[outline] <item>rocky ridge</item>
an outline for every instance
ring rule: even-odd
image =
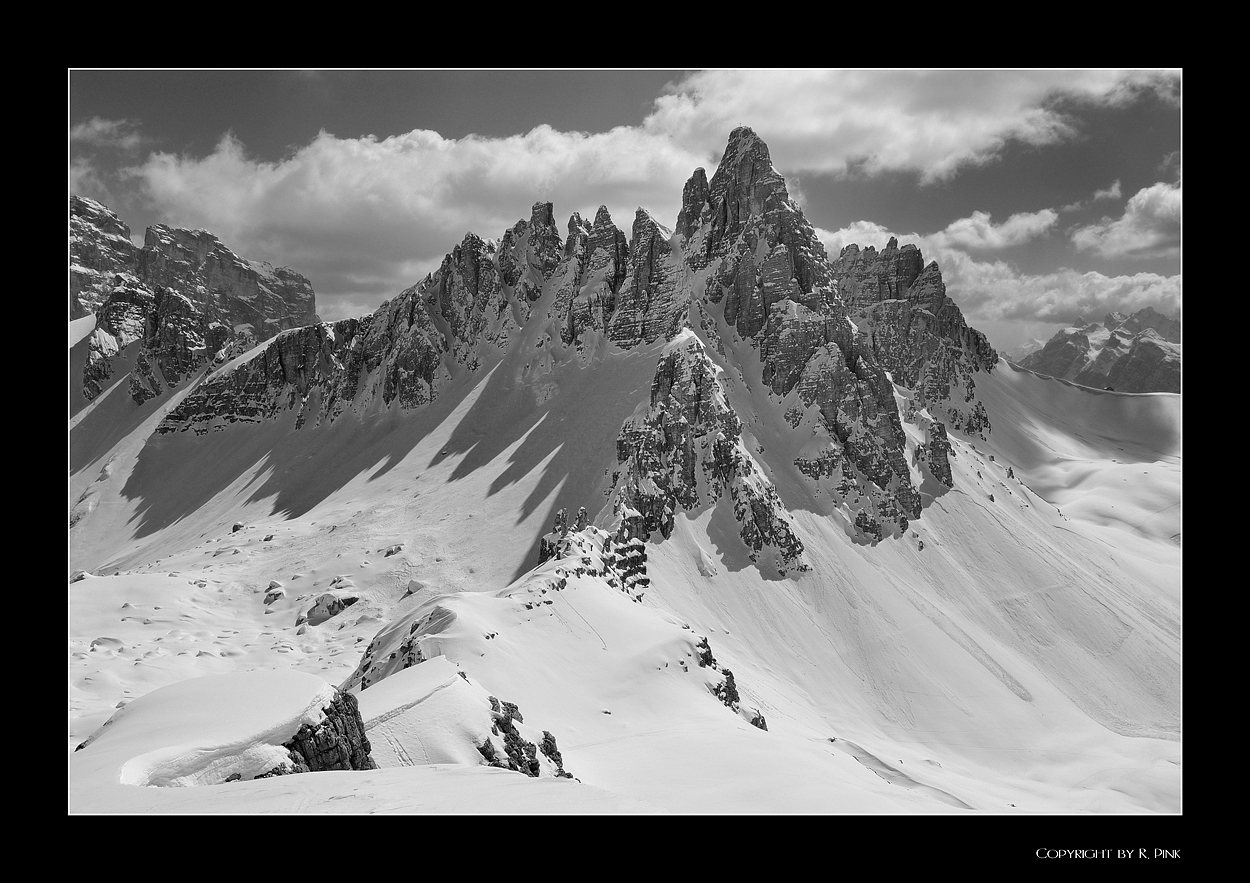
[[[781,576],[789,570],[806,570],[803,544],[791,527],[791,518],[778,497],[776,489],[743,443],[741,422],[729,403],[717,376],[720,370],[707,354],[702,342],[691,330],[684,330],[667,345],[657,368],[649,402],[642,403],[620,431],[617,441],[619,467],[613,476],[613,510],[618,516],[635,513],[641,514],[643,539],[657,531],[665,540],[672,534],[677,511],[701,509],[727,494],[752,562],[769,551]]]
[[[978,435],[989,431],[989,417],[975,395],[975,374],[992,369],[997,356],[948,298],[936,264],[925,266],[918,250],[892,241],[882,253],[850,247],[833,263],[788,192],[761,139],[745,126],[732,132],[721,164],[710,182],[701,168],[688,181],[674,232],[639,208],[629,242],[603,206],[590,224],[574,213],[562,242],[550,203],[539,203],[497,242],[468,234],[431,275],[366,317],[291,330],[207,377],[164,420],[157,431],[205,433],[236,422],[258,422],[295,409],[297,427],[373,407],[418,408],[434,400],[448,383],[503,359],[523,336],[536,348],[523,373],[528,382],[566,359],[682,339],[662,352],[651,397],[621,431],[609,519],[629,509],[650,534],[669,535],[676,512],[714,502],[727,489],[753,559],[774,547],[780,571],[800,567],[802,547],[771,484],[740,438],[740,423],[717,376],[718,359],[741,376],[740,344],[758,351],[762,384],[781,404],[792,429],[805,440],[793,465],[843,512],[853,534],[872,540],[901,533],[922,509],[916,478],[925,468],[945,484],[945,427]],[[922,426],[926,441],[909,449],[903,418]],[[891,378],[911,391],[910,407],[901,415]]]
[[[1108,313],[1101,323],[1087,323],[1080,319],[1072,326],[1060,330],[1043,348],[1024,357],[1019,364],[1031,370],[1087,386],[1127,392],[1181,392],[1180,318],[1167,317],[1148,307],[1128,316],[1116,312]]]

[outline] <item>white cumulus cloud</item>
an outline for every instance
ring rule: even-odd
[[[145,145],[147,141],[140,131],[138,123],[127,119],[113,120],[96,117],[71,127],[70,133],[71,144],[96,148],[111,148],[127,151],[134,150]]]
[[[561,226],[574,210],[592,218],[598,205],[607,204],[617,225],[630,236],[636,208],[643,205],[669,226],[678,214],[683,183],[702,158],[644,129],[620,127],[601,134],[561,132],[543,125],[521,136],[448,138],[421,129],[389,138],[341,138],[323,132],[309,144],[279,162],[258,161],[232,136],[223,137],[212,154],[198,158],[158,152],[130,171],[169,224],[206,228],[241,251],[293,266],[313,279],[319,294],[354,294],[353,306],[366,294],[376,295],[375,305],[428,273],[467,232],[496,239],[519,219],[528,219],[534,201],[553,201]],[[339,312],[327,301],[326,315],[333,317]]]
[[[1137,257],[1148,258],[1171,257],[1180,255],[1181,185],[1160,182],[1141,190],[1128,200],[1123,216],[1117,219],[1106,217],[1097,223],[1080,227],[1071,232],[1071,240],[1078,249],[1091,251],[1104,257]]]
[[[1044,209],[1037,212],[1012,214],[1003,224],[994,225],[988,213],[976,211],[969,217],[954,221],[943,230],[929,238],[938,246],[952,246],[968,249],[981,249],[996,250],[1019,245],[1044,235],[1054,226],[1058,218],[1058,213],[1051,209]]]
[[[712,70],[691,74],[658,100],[644,127],[706,150],[720,150],[726,131],[747,123],[766,140],[779,169],[835,173],[857,170],[869,174],[894,170],[916,171],[928,182],[949,178],[962,166],[991,162],[1010,139],[1038,146],[1076,135],[1070,121],[1046,102],[1058,92],[1091,101],[1111,103],[1128,101],[1137,89],[1155,88],[1168,92],[1176,76],[1149,72],[1097,71],[965,71],[863,71],[805,70]]]

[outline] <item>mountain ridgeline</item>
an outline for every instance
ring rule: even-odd
[[[882,251],[849,245],[832,261],[771,163],[766,143],[746,127],[734,129],[715,175],[697,169],[686,184],[673,231],[639,208],[628,238],[602,206],[591,223],[574,213],[562,236],[550,203],[542,202],[496,242],[468,233],[433,273],[364,317],[317,324],[311,287],[295,272],[246,263],[208,234],[153,227],[142,250],[130,245],[128,229],[101,205],[75,200],[71,309],[95,309],[97,323],[81,385],[90,400],[112,377],[112,360],[132,343],[139,346],[129,386],[136,403],[160,396],[190,380],[187,391],[165,414],[156,432],[201,434],[290,416],[302,431],[383,410],[411,411],[429,405],[454,383],[501,368],[518,384],[544,389],[544,378],[565,364],[598,371],[639,351],[656,360],[650,392],[620,428],[598,524],[628,517],[642,535],[670,536],[677,513],[729,506],[751,559],[782,574],[806,568],[803,544],[775,484],[777,461],[765,461],[760,433],[752,431],[743,402],[768,400],[782,418],[768,437],[782,439],[790,469],[860,543],[901,536],[927,499],[952,485],[947,429],[985,438],[992,419],[977,394],[977,375],[994,370],[998,357],[983,335],[969,327],[946,291],[936,263],[925,264],[918,249],[892,240]]]
[[[1129,392],[1181,392],[1181,319],[1164,315],[1149,307],[1127,316],[1117,312],[1108,313],[1101,323],[1088,323],[1080,317],[1072,326],[1060,330],[1039,350],[1027,355],[1018,362],[1022,367],[1087,386]]]

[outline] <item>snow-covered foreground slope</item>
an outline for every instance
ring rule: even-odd
[[[996,421],[987,441],[952,438],[955,488],[923,485],[924,512],[903,537],[868,545],[853,540],[792,468],[786,444],[749,370],[730,393],[765,466],[804,541],[811,570],[781,580],[750,564],[723,506],[679,513],[672,537],[647,544],[650,586],[641,603],[565,558],[534,567],[538,542],[556,510],[606,500],[615,433],[644,397],[662,346],[657,343],[584,367],[574,360],[544,376],[542,389],[513,379],[508,361],[463,381],[422,412],[359,419],[299,432],[283,420],[206,435],[127,436],[83,465],[111,519],[95,518],[71,550],[75,564],[110,574],[71,582],[71,749],[89,737],[120,705],[184,679],[240,671],[308,672],[334,685],[347,683],[377,633],[442,612],[442,629],[421,635],[422,663],[435,683],[377,681],[358,695],[383,770],[290,776],[185,789],[100,785],[88,748],[71,756],[71,810],[214,812],[318,811],[819,812],[1176,812],[1180,806],[1179,689],[1179,396],[1095,394],[1002,365],[977,387]],[[517,705],[528,723],[555,736],[573,781],[467,765],[490,724],[489,695]],[[720,678],[694,661],[704,636],[721,668],[733,671],[744,714],[735,714],[711,692]],[[319,625],[296,624],[329,591],[359,600]],[[379,711],[369,712],[373,690],[392,690]],[[767,720],[767,732],[747,722],[756,709]]]

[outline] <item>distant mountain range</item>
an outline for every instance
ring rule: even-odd
[[[1149,307],[1127,316],[1117,312],[1108,313],[1101,323],[1088,323],[1079,318],[1073,326],[1062,329],[1040,349],[1023,356],[1017,363],[1031,370],[1096,388],[1132,392],[1181,392],[1181,323],[1179,318],[1166,316]]]

